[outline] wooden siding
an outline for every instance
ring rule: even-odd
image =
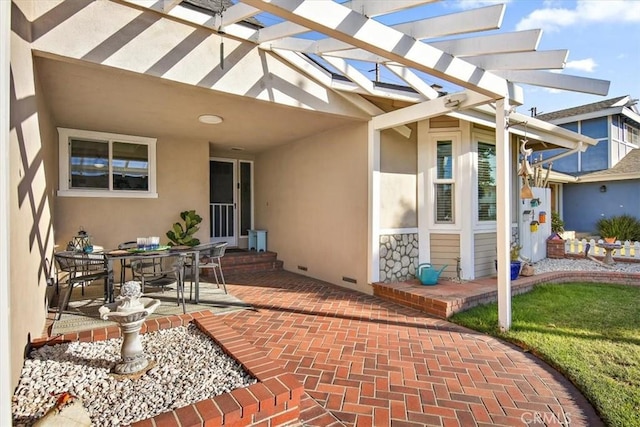
[[[496,275],[495,274],[496,244],[497,237],[495,232],[488,233],[475,234],[474,239],[474,252],[475,256],[474,262],[475,278],[488,277]]]
[[[434,117],[429,119],[429,125],[431,129],[446,128],[457,128],[461,125],[459,119],[447,116],[440,116]]]
[[[431,263],[436,267],[440,267],[445,264],[449,266],[442,272],[446,276],[456,277],[456,258],[460,256],[460,238],[459,234],[454,234],[432,233],[430,236],[430,241]]]

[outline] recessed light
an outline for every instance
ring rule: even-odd
[[[218,124],[222,122],[223,121],[222,117],[216,115],[212,115],[206,114],[198,117],[198,119],[201,123],[208,124]]]

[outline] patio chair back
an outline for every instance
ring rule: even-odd
[[[106,290],[108,274],[108,260],[104,254],[90,253],[92,254],[70,251],[59,252],[54,254],[57,270],[56,278],[58,283],[60,274],[66,274],[67,290],[60,303],[58,309],[57,319],[60,319],[63,310],[67,308],[74,286],[80,284],[82,287],[82,295],[84,295],[84,288],[85,284],[95,280],[103,279],[105,283],[105,299],[107,294]]]

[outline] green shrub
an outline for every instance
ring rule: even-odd
[[[551,229],[553,233],[557,233],[559,234],[564,232],[564,222],[560,217],[559,213],[557,211],[553,211],[551,214]]]
[[[615,216],[608,218],[601,218],[596,224],[597,230],[601,237],[617,237],[618,240],[623,241],[629,240],[630,241],[640,241],[640,220],[632,216],[624,214],[626,215]]]

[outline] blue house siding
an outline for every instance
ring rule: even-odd
[[[640,180],[627,180],[625,181],[616,181],[578,184],[565,184],[563,197],[564,207],[563,218],[565,222],[565,229],[580,232],[595,233],[596,223],[600,218],[626,214],[640,218]],[[599,191],[602,185],[606,186],[607,192]]]

